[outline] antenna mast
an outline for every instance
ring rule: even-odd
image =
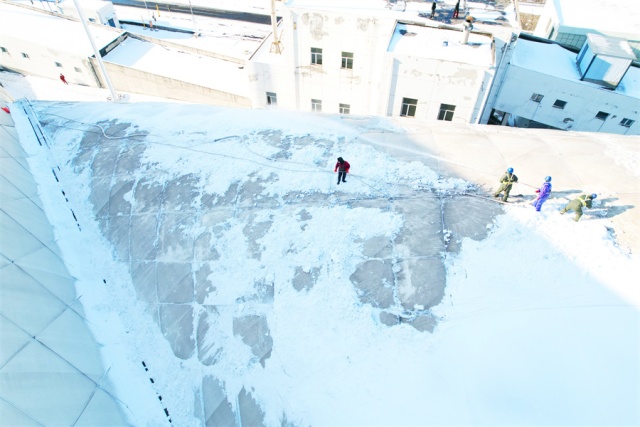
[[[82,9],[79,5],[77,0],[73,0],[75,6],[78,12],[79,17],[88,37],[101,70],[106,84],[111,93],[111,97],[113,102],[118,102],[118,96],[110,80],[103,62],[99,51],[92,36],[89,28],[85,21],[85,17]]]

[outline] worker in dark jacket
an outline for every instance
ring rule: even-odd
[[[500,179],[501,187],[494,193],[494,197],[499,197],[504,191],[503,201],[507,201],[510,192],[514,183],[518,181],[518,177],[513,173],[514,169],[510,167],[506,172]]]
[[[346,174],[349,173],[350,168],[350,164],[341,157],[337,157],[337,162],[334,169],[334,172],[338,172],[338,180],[337,184],[339,185],[341,181],[345,183],[346,183]]]
[[[432,4],[431,11],[431,18],[433,19],[435,14],[436,8],[436,1],[434,0]]]
[[[592,202],[597,196],[596,194],[586,195],[584,194],[569,202],[566,206],[560,210],[560,213],[563,214],[568,211],[573,210],[576,214],[573,220],[577,222],[581,217],[583,212],[582,211],[583,207],[590,208],[592,207]]]

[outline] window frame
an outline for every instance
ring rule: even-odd
[[[322,112],[322,100],[316,99],[311,99],[311,108],[312,112],[316,112],[317,113]]]
[[[311,65],[321,65],[323,64],[322,57],[322,48],[317,48],[311,47]]]
[[[629,128],[635,123],[635,120],[630,119],[626,118],[624,118],[620,121],[619,125]]]
[[[341,56],[341,69],[353,69],[353,66],[354,54],[351,52],[342,51]]]
[[[454,117],[456,105],[450,104],[445,104],[441,103],[438,115],[437,120],[448,121],[452,121],[453,117]]]
[[[603,111],[600,111],[596,114],[595,118],[600,120],[605,121],[610,115],[610,113],[607,113]]]
[[[403,97],[402,100],[400,117],[415,117],[417,109],[417,105],[418,101],[417,99]]]
[[[266,94],[267,100],[267,105],[277,105],[277,93],[273,92],[268,92],[267,90]]]
[[[541,102],[544,97],[544,95],[536,93],[533,93],[530,99],[531,100],[534,102],[541,103]]]
[[[556,99],[556,100],[552,106],[554,108],[560,109],[564,109],[566,107],[567,103],[568,102],[558,99]]]
[[[26,59],[30,59],[30,57],[27,53],[23,52],[21,52],[21,54],[22,58]]]
[[[56,67],[59,68],[63,68],[63,65],[61,63],[54,61]]]
[[[2,46],[0,46],[0,53],[5,53],[9,54],[9,53],[8,49]]]
[[[350,104],[345,104],[339,103],[339,108],[340,114],[350,114]]]

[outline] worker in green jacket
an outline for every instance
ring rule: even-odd
[[[590,208],[592,207],[592,201],[598,196],[595,194],[588,195],[584,194],[569,202],[566,206],[560,210],[561,215],[570,210],[574,211],[576,214],[574,219],[577,223],[581,217],[583,212],[582,211],[583,207]]]
[[[503,201],[507,201],[510,192],[514,183],[518,181],[518,177],[513,173],[514,169],[509,167],[505,173],[500,179],[501,187],[494,193],[494,197],[499,197],[504,191]]]

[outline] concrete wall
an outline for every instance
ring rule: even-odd
[[[117,91],[121,91],[161,97],[189,102],[232,107],[251,107],[251,102],[249,98],[244,97],[177,80],[130,68],[117,64],[104,62],[111,81]],[[98,69],[97,61],[92,58],[94,65]]]
[[[87,57],[61,50],[56,50],[6,35],[0,40],[0,46],[5,48],[8,52],[0,53],[0,66],[24,74],[54,79],[58,79],[60,74],[64,74],[66,80],[70,83],[95,87],[100,87],[91,64]],[[22,53],[28,55],[27,59]]]
[[[548,75],[514,66],[509,65],[498,96],[493,108],[527,119],[536,121],[555,128],[578,131],[601,132],[632,135],[640,135],[640,113],[637,99],[588,84],[564,80]],[[620,121],[626,118],[635,121],[631,127],[620,126]],[[562,109],[552,107],[556,100],[567,101],[566,106]],[[533,93],[545,95],[540,103],[532,101],[531,97]],[[609,113],[609,118],[602,120],[595,117],[600,111]]]

